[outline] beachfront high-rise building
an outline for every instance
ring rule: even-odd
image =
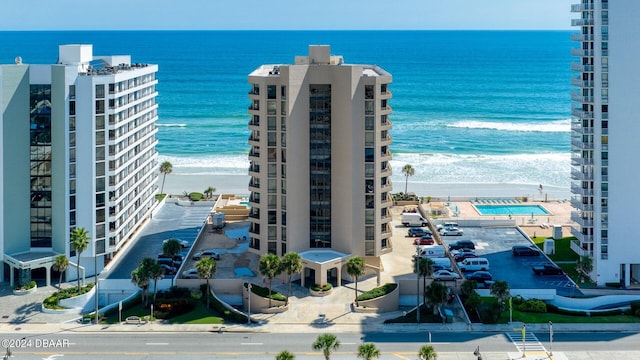
[[[25,65],[19,57],[14,65],[0,65],[0,251],[3,281],[23,283],[33,278],[51,279],[52,265],[56,256],[64,253],[73,264],[78,260],[70,244],[70,232],[77,226],[87,230],[91,239],[88,248],[81,253],[81,264],[88,276],[103,268],[105,262],[129,239],[149,215],[154,199],[157,171],[156,134],[157,106],[156,101],[157,65],[131,63],[130,56],[94,56],[92,45],[61,45],[56,63],[51,65]],[[75,278],[76,271],[68,271],[69,278]]]
[[[391,182],[390,91],[391,75],[378,66],[345,64],[342,56],[331,56],[329,46],[309,46],[309,56],[296,56],[293,64],[262,65],[247,76],[251,87],[249,92],[250,166],[250,251],[258,254],[296,252],[302,256],[305,276],[314,278],[316,283],[323,284],[330,280],[339,285],[344,263],[351,256],[361,256],[375,269],[379,264],[379,256],[391,251]]]
[[[583,0],[578,4],[573,5],[571,10],[580,16],[572,21],[572,25],[580,29],[572,38],[580,45],[572,50],[578,60],[571,65],[576,74],[572,79],[573,90],[572,95],[572,191],[574,195],[572,203],[576,210],[571,216],[577,225],[572,231],[580,242],[571,246],[578,254],[590,256],[593,261],[592,279],[600,285],[611,282],[628,286],[640,282],[640,242],[638,238],[638,204],[640,200],[640,187],[637,180],[639,170],[637,157],[640,152],[640,124],[637,107],[640,90],[640,73],[636,71],[640,50],[637,45],[640,26],[636,16],[640,13],[640,0]]]

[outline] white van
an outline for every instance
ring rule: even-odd
[[[438,258],[442,258],[446,256],[445,253],[445,249],[443,245],[423,245],[418,247],[417,256],[419,257]]]
[[[473,271],[488,271],[490,268],[489,261],[485,258],[465,258],[462,262],[458,263],[458,266],[462,272]]]
[[[428,224],[427,220],[422,217],[419,213],[403,213],[402,216],[402,224],[406,227],[412,226],[419,227],[426,227]]]
[[[448,228],[459,228],[459,227],[458,223],[454,222],[443,222],[445,223],[436,225],[436,229],[439,233],[441,229]]]

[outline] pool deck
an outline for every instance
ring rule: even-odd
[[[572,209],[573,209],[569,201],[530,201],[517,204],[493,204],[497,205],[539,205],[545,208],[551,214],[534,215],[532,218],[531,214],[523,215],[489,215],[482,215],[476,210],[471,201],[454,201],[450,202],[436,202],[436,206],[443,206],[449,208],[449,214],[454,215],[453,209],[458,209],[458,216],[442,216],[438,219],[462,220],[469,219],[511,219],[515,220],[517,225],[530,236],[552,236],[553,225],[562,225],[564,237],[571,236],[571,226],[573,223],[570,218]],[[481,204],[479,205],[490,205],[492,204]],[[550,226],[545,228],[545,224]]]

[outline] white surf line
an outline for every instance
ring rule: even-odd
[[[160,346],[169,345],[169,343],[166,343],[162,342],[164,343],[156,342],[158,343],[152,342],[150,343],[146,343],[146,345],[155,346]]]
[[[255,346],[265,345],[263,344],[265,343],[240,343],[240,345]]]

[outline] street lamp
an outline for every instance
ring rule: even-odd
[[[549,338],[550,342],[549,357],[551,358],[553,355],[552,349],[553,339],[553,325],[552,321],[549,321]]]
[[[418,245],[416,245],[416,256],[415,260],[416,264],[416,271],[417,289],[416,293],[417,299],[416,314],[416,318],[418,325],[420,322],[420,281],[419,283],[420,277],[420,266],[419,249],[420,249]]]
[[[94,252],[94,263],[95,281],[95,285],[96,289],[95,294],[95,325],[99,324],[99,313],[98,315],[99,309],[99,302],[98,298],[99,292],[98,281],[97,260],[97,255],[95,251]]]
[[[252,284],[250,283],[249,282],[247,286],[248,294],[248,309],[247,324],[250,325],[251,323],[251,294]]]

